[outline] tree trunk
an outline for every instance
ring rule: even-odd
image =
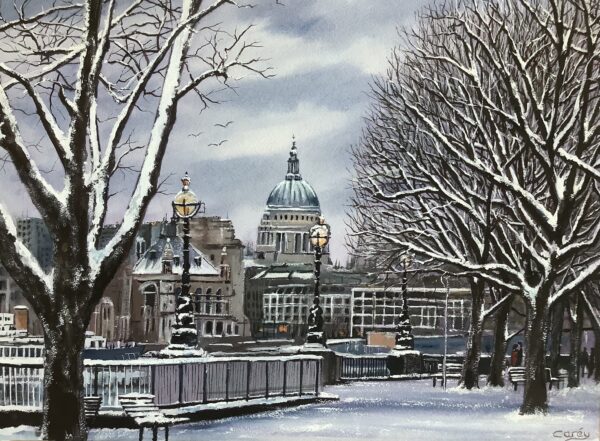
[[[564,302],[560,300],[554,304],[551,310],[551,324],[550,337],[551,341],[550,356],[550,366],[552,375],[557,376],[558,374],[560,357],[562,333],[564,317]]]
[[[545,346],[548,322],[548,288],[541,288],[538,292],[533,304],[528,301],[527,311],[526,355],[525,366],[525,374],[526,380],[524,390],[523,402],[520,409],[520,414],[532,414],[538,412],[546,413],[548,408],[545,375]]]
[[[479,387],[478,380],[478,370],[481,348],[482,326],[482,313],[484,290],[485,285],[483,281],[471,282],[472,303],[470,328],[467,341],[466,350],[462,373],[460,383],[464,388],[471,389],[474,387]]]
[[[81,328],[79,320],[73,320],[73,315],[66,312],[62,312],[55,323],[48,323],[45,330],[44,393],[44,412],[43,429],[44,439],[59,441],[67,439],[83,441],[87,440],[87,432],[83,404],[83,361],[81,352],[83,348],[85,339],[85,328]]]
[[[506,361],[506,346],[507,344],[505,332],[508,319],[512,304],[512,300],[508,300],[496,311],[494,335],[494,345],[493,352],[490,363],[490,372],[488,376],[487,383],[489,386],[500,387],[504,387],[504,377],[503,372]]]
[[[583,303],[582,299],[579,295],[575,295],[575,301],[576,305],[575,310],[575,316],[570,315],[571,320],[570,333],[570,349],[568,375],[568,379],[567,386],[571,388],[579,386],[580,374],[581,338],[583,330]]]

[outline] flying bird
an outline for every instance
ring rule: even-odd
[[[215,127],[220,127],[225,128],[227,127],[235,121],[229,121],[224,124],[219,123],[215,124]]]
[[[205,132],[199,132],[197,133],[193,133],[188,135],[188,137],[197,137],[203,134]]]
[[[213,146],[218,147],[222,145],[223,144],[229,140],[224,139],[226,140],[223,140],[218,143],[211,143],[207,145],[209,146]]]

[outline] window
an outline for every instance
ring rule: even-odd
[[[448,304],[448,328],[452,330],[462,330],[465,324],[464,321],[464,300],[451,300]]]
[[[222,297],[222,290],[219,288],[216,292],[216,301],[217,299],[216,307],[216,312],[217,314],[221,314],[222,312],[222,305],[221,301]]]
[[[213,322],[211,321],[207,321],[205,325],[205,335],[212,335],[213,331]]]
[[[219,321],[217,321],[216,326],[216,330],[215,328],[216,335],[222,335],[223,331],[223,322]]]
[[[136,240],[136,256],[138,259],[145,253],[146,249],[146,242],[143,238],[139,237]]]
[[[426,328],[435,328],[437,316],[436,313],[436,306],[422,306],[421,308],[420,321],[418,326]]]

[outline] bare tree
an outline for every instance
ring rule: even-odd
[[[380,92],[359,153],[353,215],[356,235],[370,235],[388,246],[381,249],[411,250],[436,265],[450,265],[456,275],[480,279],[508,293],[519,293],[527,304],[526,357],[526,382],[521,413],[547,411],[545,380],[545,344],[550,306],[592,278],[600,270],[600,258],[594,249],[600,239],[598,191],[598,159],[600,152],[599,60],[600,2],[583,0],[527,0],[465,1],[456,6],[445,6],[424,12],[417,28],[405,34],[404,45],[391,56],[389,74],[374,87]],[[382,198],[395,203],[390,205],[381,204]],[[489,255],[481,259],[487,244]]]
[[[83,384],[81,351],[84,344],[84,334],[94,307],[129,250],[150,201],[158,191],[162,162],[181,100],[192,92],[201,101],[201,109],[217,101],[216,92],[229,87],[239,74],[246,72],[267,76],[260,59],[251,54],[257,43],[247,40],[248,28],[231,32],[211,21],[215,12],[226,7],[243,7],[232,0],[184,0],[178,1],[138,0],[128,2],[85,0],[47,3],[26,1],[11,8],[3,2],[0,26],[2,58],[0,65],[0,145],[46,224],[54,241],[54,270],[45,274],[36,260],[17,237],[15,223],[4,206],[0,206],[0,260],[20,287],[41,321],[45,339],[44,390],[44,437],[49,439],[86,438],[85,421],[82,404]],[[116,171],[125,168],[136,174],[129,203],[116,233],[105,247],[99,245]],[[54,154],[61,169],[50,176],[42,172],[39,164]],[[40,154],[31,138],[32,126],[44,134]],[[147,127],[147,137],[134,141],[135,127]]]

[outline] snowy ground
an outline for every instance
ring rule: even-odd
[[[357,382],[350,385],[328,387],[325,391],[339,395],[341,401],[309,405],[241,417],[182,425],[171,429],[169,438],[175,441],[206,440],[288,440],[299,441],[357,439],[373,441],[378,440],[465,440],[481,441],[510,439],[515,440],[598,440],[600,435],[600,387],[589,383],[584,387],[573,390],[566,389],[549,391],[551,407],[549,415],[520,416],[516,413],[523,393],[506,388],[502,390],[484,388],[476,391],[468,392],[452,388],[445,391],[438,387],[432,389],[430,380],[395,382]],[[116,429],[92,430],[90,440],[138,440],[137,430]],[[31,428],[21,427],[12,429],[0,429],[0,440],[34,439]],[[160,432],[159,439],[165,436]]]

